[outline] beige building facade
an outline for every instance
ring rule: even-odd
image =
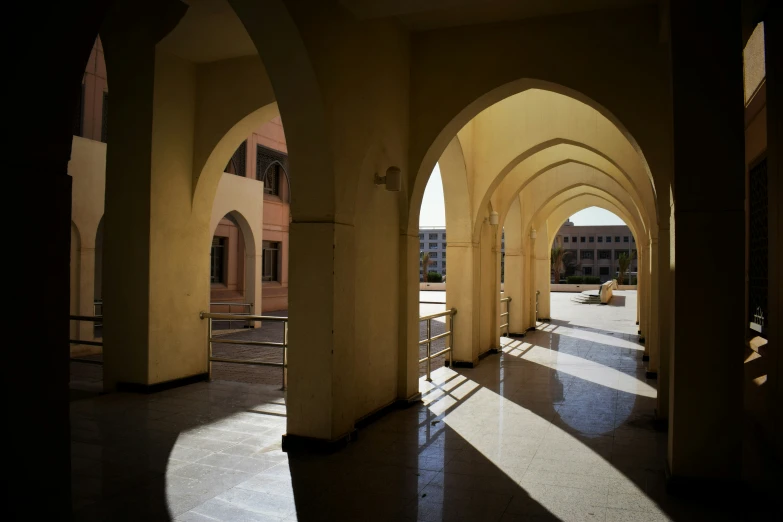
[[[210,251],[210,300],[213,311],[232,311],[263,313],[287,309],[288,279],[288,232],[290,220],[290,186],[285,135],[280,116],[273,116],[270,120],[259,125],[238,148],[226,165],[225,172],[246,181],[224,176],[215,195],[212,218],[214,235]],[[106,161],[108,134],[108,83],[102,43],[99,37],[93,45],[85,72],[74,119],[72,153],[67,169],[73,182],[71,233],[70,315],[90,316],[102,313],[103,219],[105,199]],[[71,322],[71,339],[95,342],[102,338],[102,328],[86,322]],[[71,348],[72,355],[100,353],[100,347],[75,343]],[[258,256],[248,248],[248,241],[258,249]],[[257,257],[261,266],[252,266]]]
[[[617,278],[619,269],[618,260],[621,254],[625,254],[631,258],[630,269],[630,274],[625,273],[625,284],[632,284],[637,277],[638,263],[638,252],[635,239],[629,227],[622,225],[613,226],[609,225],[575,226],[569,219],[559,230],[552,245],[562,247],[567,253],[564,261],[566,270],[561,273],[561,280],[570,275],[593,276],[599,276],[602,283],[608,280]]]
[[[352,441],[356,429],[391,405],[419,401],[419,212],[424,190],[436,163],[440,166],[445,193],[448,261],[447,306],[455,309],[455,364],[474,368],[499,347],[501,233],[505,232],[504,295],[511,297],[510,333],[522,333],[550,315],[550,252],[559,230],[568,217],[590,205],[610,210],[628,225],[638,253],[638,313],[649,375],[657,376],[656,415],[667,431],[666,467],[672,489],[719,484],[773,491],[783,449],[781,405],[781,140],[783,22],[777,2],[726,1],[709,8],[687,2],[598,2],[588,12],[580,2],[426,2],[422,4],[227,0],[98,1],[52,6],[30,44],[47,96],[24,95],[31,112],[19,134],[33,136],[36,128],[52,129],[35,176],[21,176],[18,198],[41,212],[31,217],[40,230],[51,231],[49,242],[23,238],[23,250],[40,252],[23,274],[30,293],[52,305],[52,324],[44,328],[30,320],[19,326],[20,331],[39,331],[42,363],[37,387],[9,413],[14,418],[45,410],[26,427],[38,447],[19,468],[49,469],[48,484],[69,484],[66,323],[70,273],[89,273],[97,211],[91,211],[74,254],[72,195],[80,191],[76,164],[105,164],[101,283],[105,389],[153,391],[205,378],[207,325],[200,315],[211,303],[210,246],[222,217],[243,229],[245,289],[252,273],[264,273],[262,224],[219,202],[226,170],[237,148],[263,124],[282,118],[291,172],[288,283],[289,350],[285,448],[332,447]],[[72,129],[72,117],[95,36],[99,33],[112,83],[107,142],[103,155],[83,150]],[[51,519],[67,519],[68,487],[50,487]],[[700,263],[698,279],[690,266],[704,255],[703,244],[722,244],[721,264]],[[375,181],[390,169],[402,172],[399,191]],[[24,505],[35,504],[28,492],[10,491]],[[18,172],[28,172],[27,154],[19,153]],[[265,214],[272,203],[264,196],[254,210]],[[85,311],[95,292],[70,307]],[[225,287],[241,284],[239,269]],[[11,385],[31,389],[18,375]],[[39,485],[40,476],[17,482]],[[28,12],[22,21],[42,18]]]

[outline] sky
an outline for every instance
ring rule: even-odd
[[[419,227],[445,227],[445,210],[441,176],[438,164],[436,164],[424,192],[419,222]],[[578,226],[601,225],[625,225],[624,221],[614,214],[598,207],[589,207],[573,215],[570,219]]]

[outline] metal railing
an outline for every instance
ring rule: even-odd
[[[536,324],[538,322],[539,314],[539,299],[540,291],[538,290],[536,291],[535,304],[535,320]]]
[[[502,330],[505,326],[506,330],[506,335],[508,338],[509,334],[510,312],[510,303],[513,299],[510,297],[506,297],[500,299],[501,308],[504,301],[506,304],[506,312],[500,313],[500,320],[502,321],[504,316],[505,318],[506,316],[505,323],[500,324],[499,329]]]
[[[421,317],[419,318],[419,322],[426,321],[426,339],[419,341],[419,346],[426,343],[427,349],[427,356],[419,360],[419,363],[426,362],[426,380],[431,382],[431,359],[448,353],[449,359],[449,367],[453,366],[453,343],[454,321],[454,316],[457,312],[456,308],[452,308],[443,312]],[[432,320],[443,316],[449,316],[449,329],[445,332],[432,337]],[[432,342],[449,336],[448,346],[444,349],[439,351],[434,354],[431,354]]]
[[[228,314],[200,312],[200,319],[208,319],[208,354],[207,358],[208,366],[208,379],[212,381],[212,363],[217,362],[241,364],[260,366],[280,367],[282,371],[282,391],[287,388],[287,355],[288,333],[288,317],[241,314]],[[268,321],[283,322],[283,342],[259,341],[213,338],[213,320],[224,321],[238,320],[245,321]],[[213,356],[213,344],[232,344],[269,347],[282,348],[283,363],[274,362],[241,360]]]
[[[227,314],[236,315],[249,315],[252,313],[253,303],[222,302],[210,302],[210,312],[213,311],[211,307],[216,306],[228,306]],[[247,309],[247,312],[243,312],[237,313],[232,314],[232,306],[241,307],[239,308]],[[228,320],[228,326],[231,330],[232,323],[236,320]],[[249,325],[249,321],[243,319],[242,321]]]
[[[86,316],[70,315],[69,318],[72,321],[80,321],[92,322],[96,324],[102,323],[102,316]],[[103,341],[91,341],[75,339],[69,339],[69,344],[77,344],[103,347]],[[78,362],[92,364],[102,365],[104,361],[87,359],[76,357],[71,357],[70,362]]]
[[[101,318],[101,320],[95,322],[94,326],[98,327],[102,327],[102,320],[103,312],[102,314],[103,301],[100,299],[94,300],[93,305],[93,316]]]

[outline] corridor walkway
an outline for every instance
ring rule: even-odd
[[[612,331],[589,315],[611,309],[581,305],[568,319],[541,325],[522,340],[504,339],[503,354],[486,357],[478,368],[456,372],[444,367],[434,372],[432,384],[422,380],[423,403],[392,412],[358,432],[358,440],[330,455],[298,455],[282,453],[280,442],[285,429],[283,395],[274,386],[229,382],[201,383],[152,395],[113,394],[71,403],[75,520],[284,521],[442,521],[699,521],[742,520],[714,499],[711,508],[679,501],[665,494],[663,466],[667,436],[653,422],[655,382],[645,380],[641,363],[642,347],[634,341],[632,317]],[[553,312],[564,310],[557,296],[553,296]]]

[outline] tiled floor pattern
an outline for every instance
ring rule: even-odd
[[[424,403],[390,413],[359,432],[359,439],[331,455],[294,455],[279,450],[286,417],[251,412],[258,409],[282,411],[283,396],[275,387],[233,382],[201,383],[149,396],[114,394],[72,403],[75,520],[279,521],[283,520],[392,521],[658,521],[743,520],[717,506],[688,505],[667,496],[662,487],[666,434],[655,430],[652,420],[656,384],[645,380],[641,360],[642,348],[634,340],[632,323],[615,332],[592,326],[591,307],[584,307],[567,320],[541,326],[522,340],[505,339],[504,354],[486,357],[478,368],[457,372],[442,367],[434,373],[432,383],[421,381]]]

